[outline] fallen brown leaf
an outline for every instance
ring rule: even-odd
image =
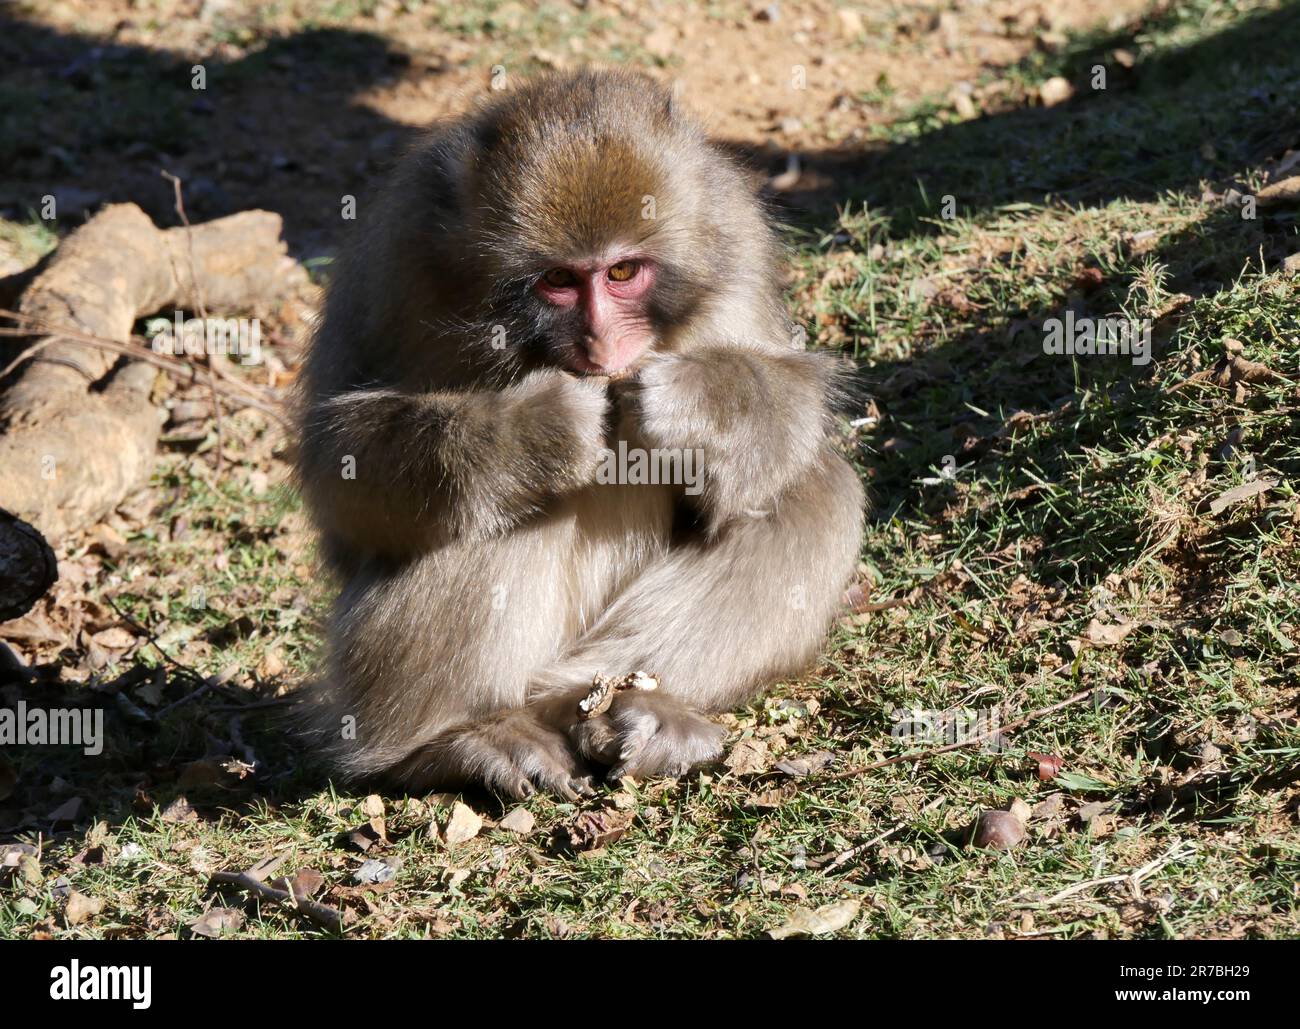
[[[780,927],[769,931],[769,936],[774,939],[782,939],[793,936],[830,934],[844,928],[855,920],[860,912],[860,902],[853,900],[845,900],[821,906],[815,910],[800,908],[795,910],[789,919]]]

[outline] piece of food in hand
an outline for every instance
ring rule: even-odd
[[[659,685],[657,678],[643,671],[639,670],[617,678],[611,678],[597,673],[594,677],[591,689],[578,704],[578,715],[581,720],[590,720],[606,712],[612,704],[616,692],[631,690],[651,691],[657,689]]]

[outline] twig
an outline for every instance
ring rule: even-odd
[[[154,719],[160,719],[173,710],[197,698],[215,687],[222,686],[237,674],[240,668],[236,665],[232,665],[214,675],[204,678],[199,686],[184,696],[155,712]]]
[[[1013,731],[1038,718],[1079,702],[1093,695],[1101,687],[1091,687],[1055,704],[1033,711],[1018,719],[975,737],[928,750],[909,753],[831,773],[822,773],[821,778],[828,781],[852,777],[870,771],[901,763],[915,763],[949,752],[980,743],[999,735]]]
[[[0,371],[0,380],[4,379],[16,368],[26,360],[53,343],[56,339],[48,337],[26,348],[12,361]]]
[[[1164,854],[1130,873],[1113,875],[1082,881],[1062,890],[1041,904],[1033,907],[1050,907],[1077,893],[1100,886],[1121,883],[1127,883],[1135,899],[1140,898],[1140,883],[1146,878],[1168,865],[1191,855],[1195,850],[1195,844],[1177,840]]]
[[[153,647],[163,658],[165,662],[176,668],[195,681],[202,681],[204,677],[196,670],[170,655],[160,644],[155,633],[117,605],[114,597],[104,597],[105,601],[119,617],[137,632],[145,637],[147,643]]]
[[[206,330],[208,315],[193,250],[192,228],[184,207],[180,178],[162,169],[161,175],[172,183],[175,197],[175,209],[185,229],[191,281],[193,285],[200,315]],[[215,473],[220,478],[224,465],[224,425],[217,392],[217,377],[214,356],[204,351],[209,375],[209,386],[213,409],[216,433],[215,460]]]
[[[344,913],[339,909],[304,896],[300,896],[290,890],[280,889],[270,886],[245,872],[216,872],[209,879],[212,884],[234,886],[261,899],[283,904],[301,913],[313,922],[335,932],[341,932],[344,924]]]
[[[154,352],[141,337],[132,336],[129,344],[97,336],[8,309],[0,308],[0,317],[26,324],[43,333],[86,346],[105,350],[130,358],[144,361],[178,376],[183,372],[188,382],[194,382],[199,378],[197,370],[191,362],[175,356]],[[277,406],[264,398],[262,392],[236,378],[226,376],[218,384],[218,391],[233,403],[238,403],[261,410],[287,426],[290,420]],[[10,369],[31,355],[24,354],[5,370],[6,375]],[[0,335],[10,334],[10,330],[0,328]],[[44,340],[41,345],[46,345],[54,340]],[[31,331],[20,335],[32,335]]]
[[[837,855],[821,869],[825,872],[829,872],[852,860],[895,835],[909,823],[899,823],[899,824],[862,844],[850,848]],[[940,796],[933,800],[922,809],[923,814],[939,806],[946,798]]]

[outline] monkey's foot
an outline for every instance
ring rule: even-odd
[[[639,778],[681,776],[696,766],[716,760],[721,756],[723,732],[721,727],[691,710],[675,697],[659,692],[628,691],[617,695],[608,711],[598,717],[577,723],[570,731],[580,754],[611,767],[607,777],[613,782],[627,775]]]
[[[500,795],[516,800],[528,797],[539,788],[571,800],[594,795],[591,779],[570,741],[562,733],[542,723],[529,711],[511,710],[473,724],[452,729],[407,757],[396,772],[406,784],[426,788],[479,784]]]

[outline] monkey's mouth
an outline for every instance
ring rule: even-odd
[[[616,381],[626,378],[635,373],[635,362],[615,369],[611,369],[591,361],[580,353],[574,353],[567,362],[569,369],[574,372],[585,377],[604,378]]]

